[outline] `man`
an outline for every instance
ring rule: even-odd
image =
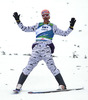
[[[52,53],[54,52],[54,44],[52,42],[53,37],[56,33],[56,35],[67,36],[73,29],[73,27],[76,21],[75,18],[72,18],[70,22],[70,27],[66,30],[68,31],[64,31],[58,28],[57,27],[57,26],[49,21],[50,17],[50,13],[49,11],[45,9],[45,11],[44,9],[41,13],[43,20],[44,21],[36,24],[37,25],[31,26],[27,26],[29,27],[24,26],[20,20],[20,14],[19,16],[17,12],[16,11],[13,15],[13,16],[15,19],[18,25],[22,30],[22,31],[29,32],[35,32],[36,34],[36,41],[32,46],[32,54],[29,60],[27,65],[23,70],[20,76],[15,90],[14,91],[15,93],[19,93],[23,85],[23,84],[30,73],[33,69],[38,63],[40,60],[44,60],[47,66],[50,70],[53,75],[57,81],[59,85],[60,89],[64,90],[65,88],[66,90],[66,85],[60,72],[58,68],[57,70],[57,67],[56,67],[52,57]]]

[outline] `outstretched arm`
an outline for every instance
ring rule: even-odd
[[[37,29],[38,25],[39,24],[37,24],[33,26],[27,26],[29,27],[24,26],[20,20],[20,13],[19,16],[17,12],[14,12],[13,16],[15,19],[20,29],[21,27],[22,31],[29,32],[33,32]]]
[[[38,26],[38,24],[37,24],[33,26],[24,26],[21,21],[18,25],[21,30],[27,32],[35,32]]]
[[[71,18],[70,25],[70,27],[65,31],[62,30],[56,27],[58,26],[55,25],[53,26],[53,30],[54,34],[64,36],[68,36],[66,35],[70,34],[73,29],[74,25],[76,21],[75,18]]]

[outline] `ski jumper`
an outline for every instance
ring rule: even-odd
[[[30,57],[27,65],[23,70],[20,76],[16,87],[16,91],[20,90],[23,84],[28,76],[34,68],[38,63],[39,61],[44,60],[47,66],[57,81],[59,85],[63,85],[65,88],[63,89],[66,89],[66,85],[61,74],[60,73],[59,69],[57,69],[57,67],[55,65],[54,61],[52,57],[52,53],[54,52],[54,46],[52,42],[52,40],[55,34],[56,35],[67,36],[72,30],[73,29],[69,28],[65,31],[61,30],[62,29],[57,28],[57,26],[51,23],[46,24],[42,23],[37,23],[36,25],[32,26],[27,26],[29,27],[24,26],[20,21],[18,24],[18,26],[23,30],[21,31],[30,32],[35,32],[36,34],[36,41],[32,46],[32,52],[31,57]]]
[[[35,32],[36,34],[36,42],[33,44],[32,49],[33,49],[32,52],[31,57],[29,59],[27,66],[23,69],[23,73],[26,75],[29,75],[30,73],[33,69],[38,63],[40,60],[44,60],[47,66],[54,76],[58,75],[60,73],[59,69],[56,68],[54,61],[52,57],[52,53],[54,52],[54,46],[52,42],[52,40],[55,34],[57,35],[66,36],[73,30],[69,28],[68,27],[67,31],[64,31],[58,28],[57,27],[57,26],[51,23],[47,24],[41,23],[37,23],[37,24],[33,26],[27,26],[29,27],[24,26],[21,22],[17,25],[23,30],[21,31],[30,32]]]

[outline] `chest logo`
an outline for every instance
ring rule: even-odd
[[[40,27],[36,30],[36,35],[37,35],[44,32],[52,30],[52,28],[51,27],[47,25],[44,25]]]

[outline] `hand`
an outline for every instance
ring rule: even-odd
[[[70,24],[70,28],[73,28],[74,24],[75,24],[76,20],[75,18],[71,18]]]
[[[20,13],[19,16],[17,12],[14,12],[13,16],[19,25],[20,19]]]

